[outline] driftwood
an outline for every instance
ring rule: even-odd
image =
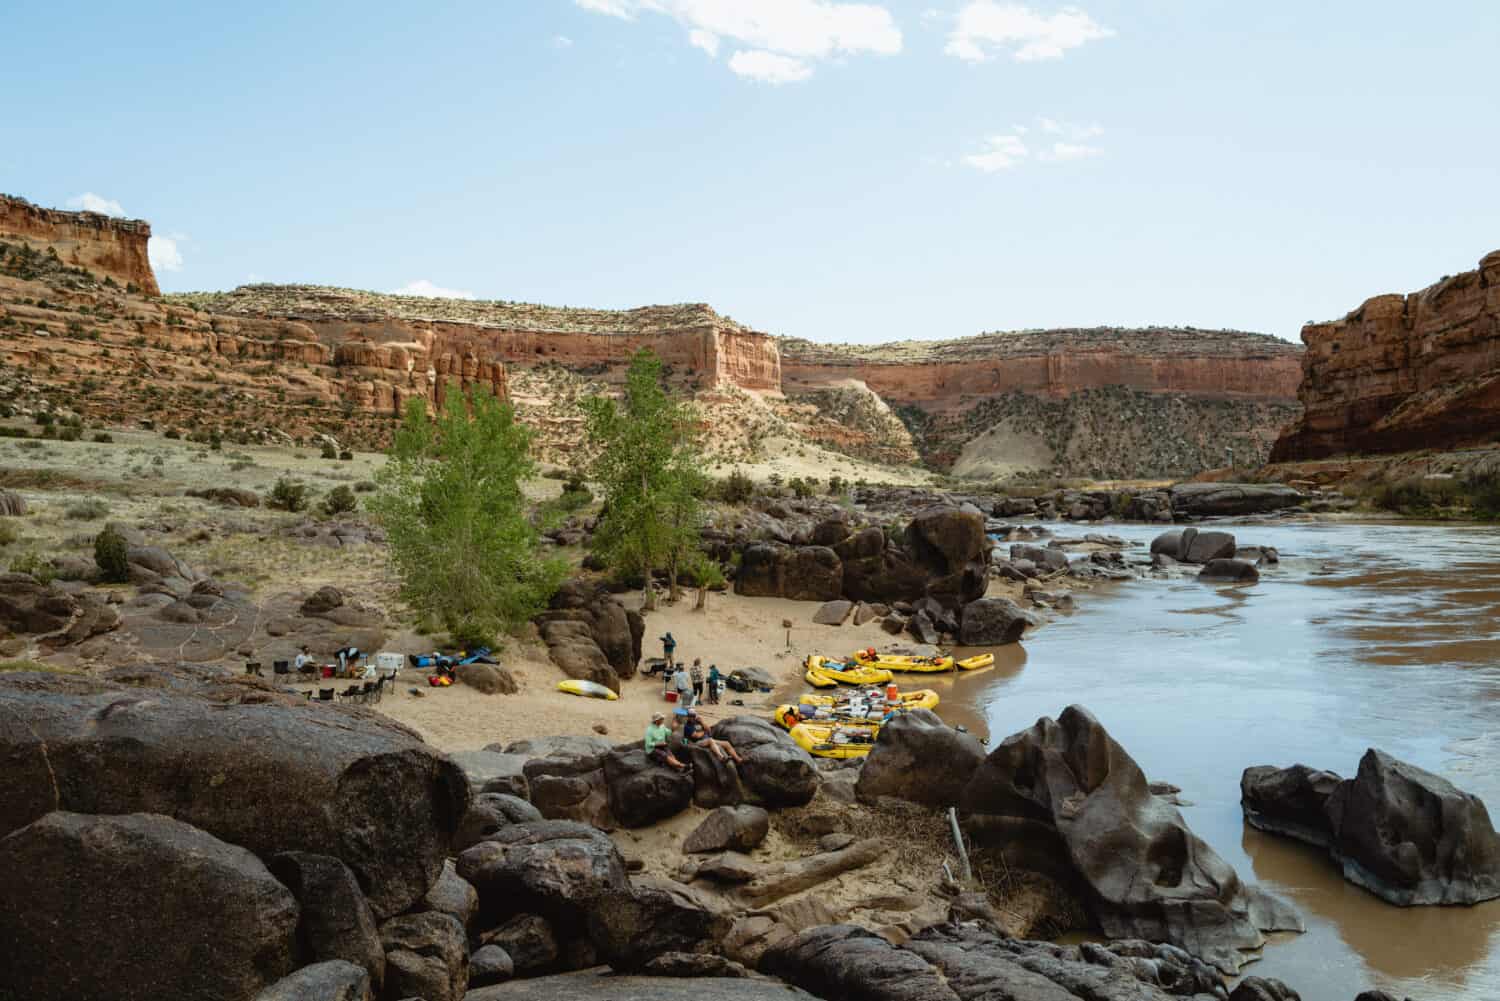
[[[822,853],[788,863],[774,871],[769,871],[747,884],[740,891],[741,898],[752,906],[761,906],[825,882],[843,873],[868,865],[877,859],[888,847],[881,838],[861,840],[841,850]]]

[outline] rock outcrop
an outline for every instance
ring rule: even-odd
[[[1003,741],[975,772],[959,803],[977,843],[1001,846],[1011,866],[1049,873],[1075,888],[1107,937],[1171,942],[1230,974],[1248,959],[1244,951],[1261,947],[1266,930],[1301,930],[1302,923],[1286,904],[1241,881],[1233,869],[1190,830],[1174,806],[1153,794],[1139,766],[1087,710],[1071,705],[1055,720],[1047,718]]]
[[[932,807],[944,808],[957,805],[974,772],[986,758],[983,746],[976,737],[947,725],[932,711],[920,709],[901,714],[882,727],[875,744],[860,770],[855,791],[860,799],[873,801],[888,796]]]
[[[62,262],[110,277],[122,285],[135,285],[143,295],[156,296],[161,294],[147,254],[152,227],[146,221],[118,218],[91,211],[75,212],[43,208],[18,197],[0,194],[0,241],[16,239],[32,246],[53,249]]]
[[[1375,296],[1338,321],[1308,324],[1301,331],[1306,350],[1299,393],[1304,415],[1279,438],[1270,457],[1276,463],[1344,455],[1452,448],[1492,443],[1500,430],[1500,250],[1483,257],[1477,269],[1450,276],[1419,292]]]
[[[1347,879],[1390,902],[1404,906],[1428,904],[1472,904],[1500,896],[1500,843],[1483,802],[1433,774],[1371,748],[1364,754],[1355,778],[1343,781],[1337,774],[1296,765],[1284,769],[1267,766],[1247,768],[1241,779],[1242,807],[1247,821],[1255,827],[1327,848]]]

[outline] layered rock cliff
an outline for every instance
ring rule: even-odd
[[[1450,449],[1500,441],[1500,250],[1483,257],[1477,269],[1452,276],[1416,293],[1375,296],[1340,320],[1306,325],[1301,336],[1307,348],[1299,393],[1304,415],[1276,442],[1271,459],[1278,462],[1317,459],[1338,455],[1403,452],[1418,449]]]
[[[142,220],[119,219],[92,212],[73,212],[42,208],[18,197],[0,194],[0,240],[21,243],[54,251],[62,263],[98,273],[125,285],[135,285],[144,295],[155,296],[160,291],[149,262],[148,247],[151,231],[150,224]]]

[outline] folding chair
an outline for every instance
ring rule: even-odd
[[[288,661],[283,660],[273,661],[273,673],[278,676],[290,674],[290,665]]]
[[[258,662],[246,662],[245,667],[245,675],[262,676],[262,665]]]

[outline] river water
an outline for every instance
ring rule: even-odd
[[[1283,559],[1250,588],[1211,587],[1190,579],[1130,581],[1077,594],[1077,611],[1038,630],[1020,647],[1003,648],[994,669],[942,683],[943,715],[991,734],[991,745],[1074,702],[1088,707],[1152,778],[1181,786],[1186,822],[1240,873],[1293,903],[1305,917],[1306,934],[1274,936],[1260,959],[1242,972],[1283,978],[1307,1001],[1351,1001],[1359,991],[1376,987],[1420,1001],[1492,1001],[1500,997],[1500,900],[1473,907],[1394,907],[1344,880],[1323,851],[1251,830],[1243,823],[1237,794],[1242,770],[1249,765],[1303,763],[1351,776],[1364,749],[1374,746],[1443,776],[1493,807],[1500,799],[1500,529],[1478,526],[1278,522],[1214,525],[1234,532],[1240,544],[1275,545]],[[1146,526],[1092,526],[1136,541],[1142,554],[1155,532]]]

